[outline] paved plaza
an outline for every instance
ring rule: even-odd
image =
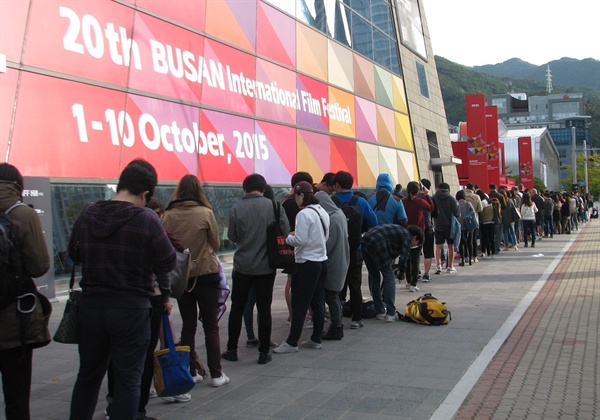
[[[402,284],[397,287],[396,304],[402,311],[409,300],[428,292],[444,301],[452,312],[450,325],[438,327],[367,319],[363,328],[351,331],[346,317],[343,341],[324,341],[322,350],[301,349],[296,354],[274,354],[272,363],[257,365],[258,351],[245,348],[245,331],[241,335],[238,362],[223,361],[223,369],[232,382],[220,388],[211,388],[206,380],[191,391],[192,399],[189,403],[165,403],[159,398],[151,399],[147,409],[148,415],[163,419],[395,419],[600,419],[600,359],[598,334],[600,314],[600,225],[597,220],[588,223],[572,235],[558,235],[538,242],[534,248],[503,252],[492,260],[484,260],[470,267],[458,267],[458,274],[432,275],[431,283],[419,283],[420,293],[409,293]],[[71,394],[78,367],[77,346],[52,343],[47,347],[34,351],[34,369],[31,402],[33,419],[67,419]],[[288,336],[287,312],[283,296],[285,277],[279,273],[276,282],[273,307],[273,341],[280,343]],[[62,315],[66,297],[62,294],[55,304],[50,328],[53,333]],[[104,419],[106,389],[104,384],[94,419]],[[222,347],[227,341],[227,312],[220,322]],[[203,332],[200,325],[197,340],[198,351],[205,361]],[[363,276],[363,292],[368,296],[365,270]],[[180,328],[179,314],[174,310],[174,324]],[[310,330],[304,329],[303,339],[309,338]]]

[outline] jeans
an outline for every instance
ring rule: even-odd
[[[30,420],[30,410],[29,405],[31,385],[32,369],[32,349],[27,347],[18,347],[6,350],[0,350],[0,371],[2,378],[4,396],[6,420]]]
[[[504,225],[504,241],[505,247],[516,246],[518,245],[513,225],[514,225],[514,222],[509,225]]]
[[[524,220],[523,223],[524,231],[523,233],[525,245],[526,247],[528,244],[528,235],[531,235],[531,240],[532,246],[535,246],[536,236],[536,227],[535,220]]]
[[[191,292],[184,292],[182,296],[178,301],[179,308],[182,319],[181,345],[190,347],[190,371],[193,377],[197,372],[197,368],[194,362],[196,358],[195,339],[199,314],[201,319],[205,336],[205,344],[207,355],[207,364],[212,378],[222,377],[221,364],[221,353],[218,319],[219,273],[214,273],[198,277],[195,285]]]
[[[154,353],[159,339],[162,315],[164,310],[162,296],[158,295],[150,299],[152,307],[152,313],[150,321],[151,325],[150,330],[150,340],[144,364],[141,382],[141,391],[138,412],[138,418],[144,419],[146,413],[145,409],[149,400],[149,393],[154,376]],[[108,391],[107,400],[110,406],[112,405],[115,386],[115,379],[114,366],[109,362],[108,373]],[[107,409],[110,415],[112,411],[112,407]]]
[[[324,286],[327,273],[327,261],[319,262],[311,261],[307,261],[303,263],[297,263],[292,274],[291,294],[292,300],[292,320],[289,334],[286,342],[291,346],[297,346],[301,336],[307,311],[310,305],[312,313],[313,331],[311,336],[311,340],[317,343],[321,343],[321,337],[324,327],[324,318],[325,310],[324,306],[325,298],[325,291]]]
[[[393,316],[396,314],[395,301],[395,291],[396,293],[395,279],[391,263],[385,265],[379,268],[375,266],[373,261],[366,250],[364,252],[364,260],[368,270],[368,274],[369,282],[373,298],[375,309],[378,314],[383,314],[387,312],[387,314]],[[383,283],[383,296],[382,298],[382,282]],[[381,279],[381,275],[383,278],[383,282]]]
[[[329,308],[331,327],[343,327],[342,318],[342,306],[339,298],[339,294],[340,293],[325,289],[325,301]]]
[[[350,299],[350,304],[352,321],[360,321],[362,318],[362,299],[363,301],[362,292],[362,270],[363,258],[361,249],[350,251],[350,261],[348,271],[346,277],[346,282],[344,288],[340,293],[340,300],[346,300],[346,289],[349,289]]]
[[[420,257],[422,249],[422,246],[420,246],[415,248],[411,248],[408,260],[407,260],[405,273],[407,282],[412,286],[416,286],[418,281],[419,270],[420,264]]]
[[[503,237],[503,228],[502,224],[494,224],[494,237],[493,248],[494,252],[492,253],[496,254],[500,253],[500,247]]]
[[[118,419],[134,419],[137,415],[141,391],[141,380],[150,338],[150,322],[151,310],[139,308],[90,308],[86,303],[87,298],[93,301],[94,297],[83,295],[79,309],[80,317],[80,340],[79,344],[80,368],[72,393],[70,418],[74,420],[87,420],[92,419],[98,399],[98,394],[110,360],[112,364],[115,383],[113,401],[111,405],[111,417]]]
[[[551,214],[545,214],[544,217],[544,235],[549,237],[554,235],[554,222],[553,215]]]
[[[256,293],[254,287],[251,287],[248,294],[248,299],[245,306],[243,317],[247,336],[247,340],[255,340],[256,338],[254,332],[253,324],[254,312],[254,308],[256,304]]]
[[[270,347],[272,324],[271,309],[273,290],[276,272],[260,275],[244,274],[234,269],[232,275],[231,310],[229,315],[228,328],[228,337],[227,350],[237,350],[239,337],[241,332],[243,315],[250,290],[253,286],[256,294],[256,305],[258,314],[257,318],[258,324],[259,353],[269,353]]]

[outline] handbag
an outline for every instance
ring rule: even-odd
[[[69,295],[62,318],[56,331],[53,337],[53,340],[64,344],[79,344],[79,339],[80,328],[79,319],[79,305],[82,292],[79,290],[73,290],[75,279],[75,266],[74,264],[71,277],[69,284]]]
[[[521,214],[518,208],[513,204],[511,205],[512,211],[513,221],[517,222],[518,221],[522,218]]]
[[[168,348],[154,352],[154,378],[157,395],[161,397],[175,396],[187,393],[194,387],[195,381],[189,370],[190,364],[190,346],[175,346],[169,320],[168,314],[164,313],[162,317],[163,334]]]
[[[52,306],[47,297],[40,293],[36,289],[16,297],[16,299],[0,311],[0,343],[0,351],[23,346],[33,349],[43,347],[47,345],[52,341],[48,327],[52,310]]]
[[[180,299],[185,291],[190,291],[194,288],[187,289],[188,284],[189,274],[192,268],[193,263],[189,249],[187,249],[182,252],[176,251],[176,263],[175,268],[168,273],[171,287],[171,298]]]
[[[293,247],[292,247],[286,243],[286,237],[282,232],[279,223],[281,208],[280,204],[272,200],[275,218],[275,221],[271,223],[267,226],[267,250],[269,265],[273,268],[289,268],[295,263]]]

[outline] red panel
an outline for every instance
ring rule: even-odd
[[[488,170],[487,165],[488,161],[486,137],[485,106],[485,95],[481,94],[475,95],[466,95],[467,132],[469,145],[468,149],[469,177],[471,182],[478,184],[483,188],[487,188],[488,183]]]
[[[519,161],[519,169],[520,181],[526,189],[534,188],[533,162],[532,149],[532,141],[531,137],[518,137]]]
[[[261,134],[264,138],[268,154],[265,160],[264,155],[255,156],[254,165],[256,172],[262,174],[270,184],[289,184],[292,175],[297,171],[296,166],[297,153],[296,142],[296,129],[292,127],[271,123],[256,121],[256,130],[258,145],[263,141]]]
[[[187,30],[182,29],[163,21],[138,12],[135,16],[134,32],[133,39],[139,48],[140,56],[140,67],[132,66],[129,78],[129,86],[134,89],[142,90],[183,100],[199,103],[201,87],[203,82],[203,45],[204,37]]]
[[[358,179],[357,160],[356,142],[351,140],[343,139],[335,137],[331,137],[330,158],[330,168],[331,172],[346,171],[353,175],[354,179]]]
[[[278,10],[262,2],[259,2],[257,18],[257,53],[272,59],[289,67],[295,67],[295,43],[296,21]]]
[[[296,120],[296,110],[299,106],[298,92],[296,88],[296,73],[274,64],[257,58],[257,82],[254,94],[256,98],[256,115],[262,117],[283,123],[295,124]]]
[[[157,14],[168,18],[174,21],[204,32],[205,22],[206,0],[196,0],[192,1],[186,0],[138,0],[135,2],[138,7],[144,8]]]
[[[255,77],[255,57],[212,40],[206,39],[204,53],[207,69],[207,75],[203,81],[202,94],[202,104],[212,106],[249,115],[254,115],[254,99],[249,92],[247,83],[251,84]]]
[[[456,141],[452,143],[453,155],[461,159],[463,163],[456,166],[457,170],[457,174],[459,179],[459,184],[465,186],[469,181],[469,169],[467,149],[468,149],[469,143],[465,141]]]
[[[15,96],[19,71],[9,68],[8,68],[7,73],[1,74],[0,72],[0,162],[4,162],[6,154],[6,148],[8,144],[8,140],[11,133],[10,130],[16,98]]]
[[[0,26],[0,54],[6,55],[7,60],[18,63],[20,62],[22,49],[24,41],[27,16],[30,1],[22,0],[0,0],[0,14],[2,18]]]
[[[24,50],[23,63],[29,65],[90,79],[122,86],[126,85],[129,61],[135,66],[139,66],[141,59],[132,40],[133,9],[115,2],[97,1],[63,1],[48,0],[32,2],[28,25],[27,42]],[[130,43],[133,47],[128,55]]]

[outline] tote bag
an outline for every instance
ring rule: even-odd
[[[194,387],[195,381],[189,370],[190,364],[190,350],[189,346],[175,346],[168,316],[166,313],[162,315],[163,332],[168,348],[154,352],[154,374],[155,386],[158,396],[163,397],[175,396],[187,393]]]
[[[79,290],[74,290],[75,272],[75,264],[72,269],[72,273],[69,285],[69,296],[64,311],[63,316],[53,337],[53,340],[65,344],[75,344],[79,343],[80,326],[79,321],[79,299],[83,293]]]
[[[180,299],[185,291],[187,291],[188,281],[190,271],[194,263],[191,258],[191,254],[188,248],[183,252],[176,251],[176,263],[175,268],[168,273],[168,276],[170,280],[171,288],[171,298]]]
[[[295,263],[293,248],[286,243],[286,236],[282,233],[279,225],[279,221],[281,208],[280,204],[272,200],[275,217],[275,221],[267,226],[267,252],[270,266],[274,268],[289,268]]]

